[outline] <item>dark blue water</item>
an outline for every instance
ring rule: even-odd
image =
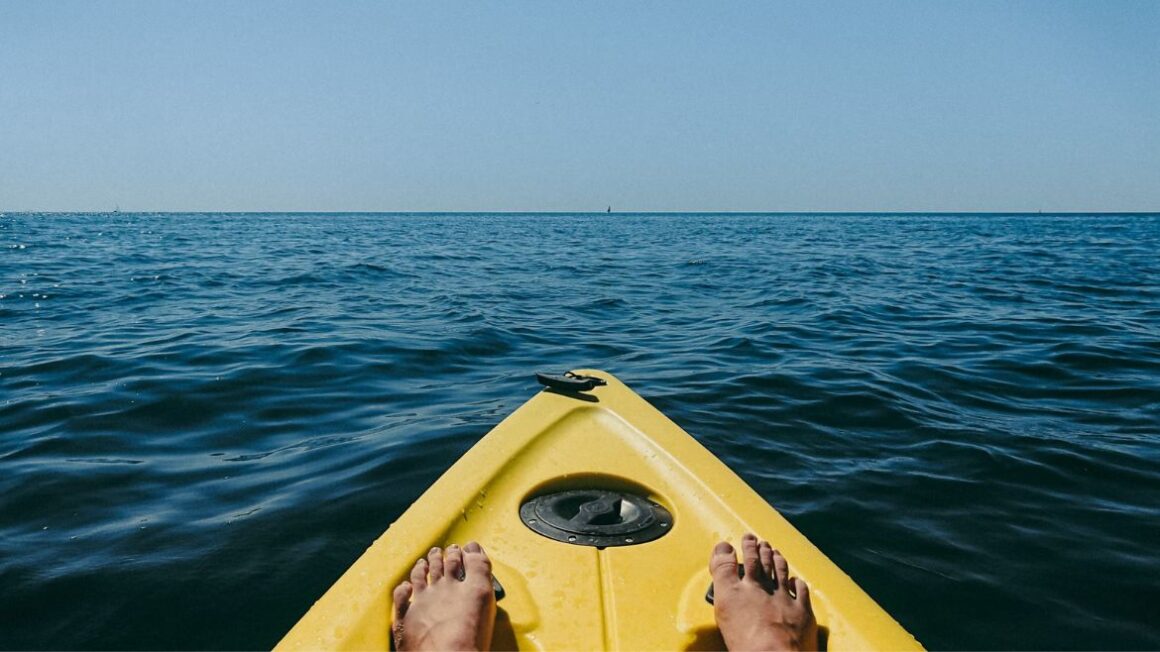
[[[725,460],[929,647],[941,648],[1160,648],[1160,216],[686,215],[7,215],[0,218],[0,648],[265,648],[274,643],[388,524],[471,444],[537,390],[531,372],[589,366],[613,371]]]

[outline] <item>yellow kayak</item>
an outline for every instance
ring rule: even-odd
[[[496,426],[446,472],[348,570],[281,640],[276,650],[386,650],[389,646],[391,591],[430,547],[477,540],[486,548],[501,590],[492,648],[540,650],[647,650],[724,649],[706,593],[711,583],[706,564],[714,543],[725,539],[737,545],[742,534],[751,531],[773,543],[789,559],[791,572],[808,583],[823,645],[829,649],[921,650],[919,643],[832,562],[720,460],[611,374],[585,370],[541,380],[550,385]]]

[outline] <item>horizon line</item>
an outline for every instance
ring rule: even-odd
[[[1028,211],[1024,210],[1004,211],[940,210],[933,211],[911,210],[728,210],[593,211],[587,210],[555,210],[549,211],[527,210],[297,210],[167,210],[0,210],[0,216],[15,214],[73,214],[120,215],[143,214],[165,215],[198,214],[271,215],[618,215],[1010,215],[1159,215],[1160,210],[1096,210]]]

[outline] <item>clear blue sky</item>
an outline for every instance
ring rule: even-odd
[[[0,0],[0,210],[261,210],[601,210],[610,203],[615,210],[1160,210],[1160,2],[970,2],[703,3],[681,2],[265,2],[257,1],[133,2]]]

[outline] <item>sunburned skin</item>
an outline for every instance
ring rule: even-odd
[[[726,542],[717,543],[712,552],[709,567],[714,583],[714,609],[717,624],[727,647],[732,652],[755,650],[816,650],[818,641],[817,624],[810,604],[809,589],[802,580],[789,577],[787,560],[766,541],[760,541],[752,534],[745,534],[741,543],[744,577],[738,578],[738,562],[734,548]],[[472,542],[461,548],[453,544],[444,551],[436,546],[414,565],[409,579],[395,588],[392,633],[396,650],[487,650],[490,645],[496,610],[490,562],[479,543]]]

